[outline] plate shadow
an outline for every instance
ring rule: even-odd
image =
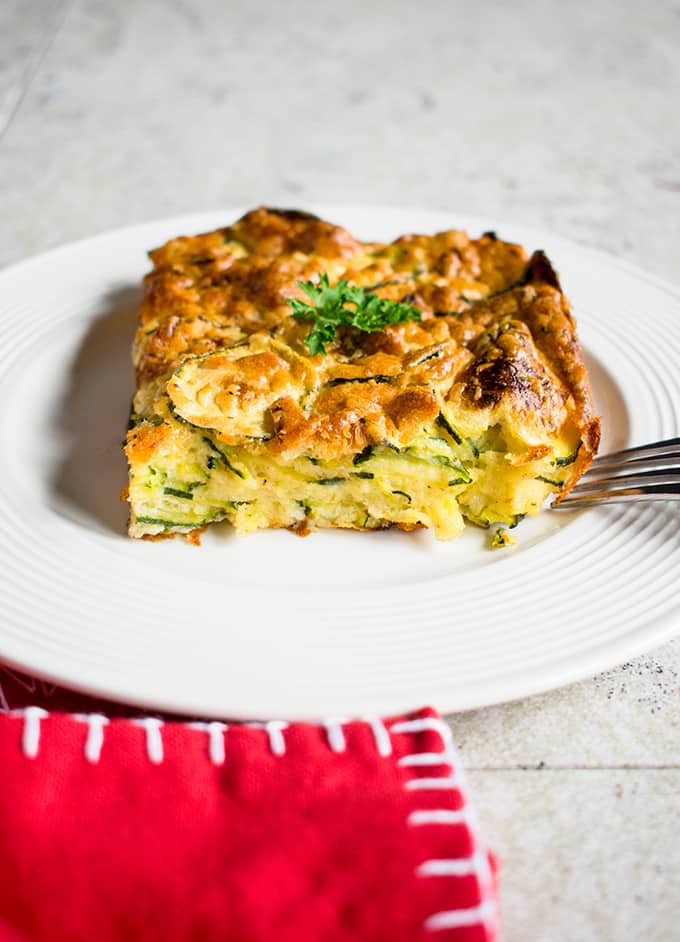
[[[64,444],[64,454],[50,483],[54,502],[70,516],[89,526],[96,525],[121,535],[125,533],[128,513],[126,504],[120,501],[120,492],[127,482],[127,464],[121,447],[127,427],[130,403],[134,390],[134,374],[130,353],[141,301],[141,291],[138,286],[122,285],[107,294],[82,339],[67,374],[64,389],[55,406],[53,420]]]

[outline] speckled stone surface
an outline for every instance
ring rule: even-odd
[[[71,239],[133,222],[202,209],[262,203],[367,202],[444,208],[537,225],[617,254],[671,280],[680,281],[680,7],[678,0],[598,0],[588,4],[483,2],[347,0],[342,4],[260,0],[4,0],[0,8],[0,266]],[[678,938],[680,848],[675,825],[680,809],[680,641],[591,680],[530,699],[451,718],[454,732],[470,774],[486,836],[500,852],[507,942],[671,941]]]
[[[0,5],[0,139],[22,102],[24,93],[30,86],[55,35],[65,8],[63,2],[58,2],[40,4],[29,2],[21,4],[13,2]]]
[[[641,942],[645,940],[672,942],[678,938],[678,888],[680,880],[676,821],[680,812],[680,772],[677,768],[657,770],[572,770],[482,771],[470,773],[470,783],[482,809],[486,834],[493,840],[502,862],[504,940],[508,942],[596,942]]]

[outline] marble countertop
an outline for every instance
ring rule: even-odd
[[[335,6],[295,0],[280,4],[257,0],[6,0],[0,7],[0,266],[68,240],[138,221],[226,205],[364,202],[444,208],[539,226],[614,253],[671,280],[680,281],[680,8],[679,0],[596,0],[588,4],[492,0],[479,4],[432,0],[417,5],[403,0],[348,0]],[[680,895],[680,844],[674,823],[680,812],[680,641],[676,641],[596,678],[545,695],[450,718],[454,734],[467,766],[486,838],[500,855],[506,942],[676,940]]]

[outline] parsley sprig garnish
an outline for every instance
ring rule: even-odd
[[[421,320],[420,310],[407,303],[392,301],[378,296],[361,287],[350,285],[346,279],[342,279],[331,288],[327,273],[318,273],[318,281],[296,282],[311,300],[312,304],[295,299],[289,301],[296,319],[314,321],[313,325],[305,341],[312,354],[326,354],[326,344],[332,343],[335,338],[337,328],[342,325],[349,325],[366,332],[380,331],[387,325]]]

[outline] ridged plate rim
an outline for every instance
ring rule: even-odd
[[[504,672],[491,651],[489,665],[471,659],[469,677],[456,676],[456,665],[464,666],[472,634],[449,639],[415,623],[422,615],[441,620],[441,609],[452,600],[450,580],[443,576],[428,583],[428,597],[419,605],[416,587],[408,584],[388,592],[370,587],[330,589],[316,596],[291,589],[301,618],[313,619],[330,600],[342,609],[329,615],[328,651],[322,650],[318,637],[312,639],[310,660],[319,668],[306,674],[301,649],[286,649],[285,634],[298,646],[306,637],[297,624],[276,628],[264,657],[281,660],[281,675],[271,672],[261,685],[252,670],[240,680],[235,666],[221,690],[214,671],[214,660],[240,654],[230,649],[230,639],[191,652],[190,671],[175,656],[165,661],[163,625],[139,626],[139,636],[102,634],[100,647],[93,653],[77,635],[69,640],[69,594],[61,585],[48,605],[56,622],[52,629],[39,621],[49,601],[38,593],[31,599],[26,587],[30,556],[24,546],[8,551],[13,536],[4,520],[0,525],[0,552],[7,605],[0,623],[0,659],[14,667],[85,692],[178,713],[243,718],[312,718],[332,714],[394,713],[430,702],[445,712],[470,709],[534,694],[593,675],[659,645],[680,631],[680,603],[675,592],[664,608],[622,631],[604,615],[601,630],[584,643],[577,629],[553,651],[530,620],[527,629],[538,656],[525,668],[506,652],[508,669]],[[680,289],[625,261],[531,227],[441,210],[366,205],[305,207],[337,222],[361,217],[398,232],[418,228],[428,219],[427,230],[456,226],[477,233],[491,228],[532,248],[545,247],[562,264],[613,284],[617,275],[659,291],[678,312],[667,343],[680,346]],[[234,208],[179,216],[121,228],[59,247],[0,271],[0,298],[16,284],[36,283],[36,298],[23,294],[20,305],[37,337],[41,336],[39,315],[35,313],[41,272],[60,269],[64,280],[52,285],[56,308],[70,323],[68,275],[77,271],[79,258],[125,241],[155,243],[154,233],[192,233],[227,223],[243,211]],[[647,507],[626,519],[634,552],[661,555],[655,578],[665,593],[674,587],[668,583],[666,552],[677,553],[677,541],[664,533],[655,508]],[[677,379],[664,370],[647,376],[650,400],[668,398],[671,411],[658,419],[668,435],[680,432],[673,401],[680,389]],[[503,585],[516,584],[536,564],[529,551],[490,567]],[[569,545],[568,533],[578,531],[579,523],[540,543],[555,575],[559,543]],[[376,616],[374,634],[342,632],[342,618],[359,619],[362,612]],[[251,609],[264,635],[275,608],[260,600]],[[407,613],[413,623],[395,635],[390,627],[391,607]],[[97,552],[97,534],[72,535],[68,539],[82,545],[82,554]],[[612,325],[596,311],[587,311],[593,339]],[[154,673],[140,673],[134,656],[147,656],[154,649]],[[606,527],[581,528],[597,541],[600,553],[607,544]],[[0,300],[0,331],[12,334],[13,322]],[[558,585],[557,581],[541,586],[535,597],[543,604]],[[626,586],[618,606],[634,610],[640,594],[626,597]],[[97,600],[100,584],[82,585],[82,593]],[[572,558],[563,569],[575,580],[579,569]],[[128,549],[106,547],[102,557],[108,559]],[[7,505],[7,516],[21,531],[21,522]],[[67,558],[53,561],[56,572],[68,565]],[[101,272],[101,292],[113,272]],[[100,617],[107,621],[106,599],[98,599],[104,610]],[[233,593],[240,606],[246,593]],[[91,624],[96,639],[102,625]],[[0,436],[0,449],[12,446]],[[517,638],[524,638],[521,626],[516,626]],[[3,355],[9,364],[12,345]],[[617,580],[625,579],[625,562]],[[35,534],[22,534],[28,544]],[[566,278],[565,293],[573,294]]]

